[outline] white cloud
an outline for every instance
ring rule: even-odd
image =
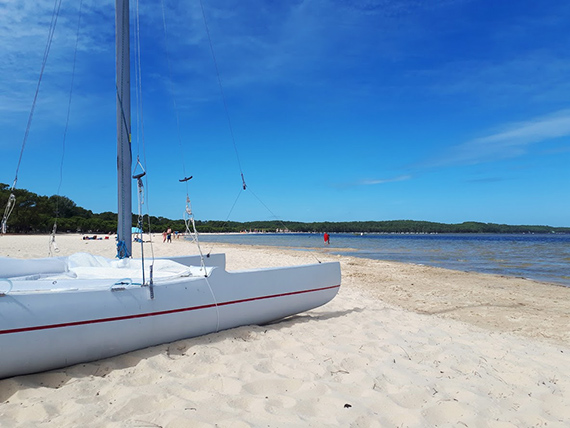
[[[357,184],[362,185],[374,185],[383,184],[402,181],[410,180],[412,177],[409,175],[404,175],[400,176],[386,179],[375,179],[363,180],[359,183]]]
[[[459,165],[477,164],[518,157],[527,153],[530,146],[547,142],[556,138],[570,136],[570,110],[562,110],[551,115],[532,119],[528,121],[506,125],[504,129],[489,135],[471,140],[455,146],[437,159],[427,162],[423,166],[431,167]]]
[[[10,123],[15,115],[29,111],[38,80],[49,31],[54,4],[53,0],[27,1],[0,1],[0,38],[2,45],[0,52],[0,109],[3,122]],[[66,100],[71,78],[71,68],[76,42],[78,11],[78,3],[67,7],[62,4],[40,90],[42,99]],[[78,68],[76,72],[76,85],[82,82],[78,76],[84,75],[83,71],[97,69],[101,60],[101,51],[112,60],[114,52],[114,45],[101,42],[114,36],[114,7],[110,0],[104,0],[96,3],[84,2],[82,12],[82,23],[77,48],[87,61],[78,61]]]

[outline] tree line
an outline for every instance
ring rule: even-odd
[[[570,227],[555,227],[539,225],[511,225],[475,222],[465,222],[457,224],[451,224],[410,220],[330,222],[299,222],[275,220],[271,221],[256,221],[244,222],[208,220],[204,221],[197,220],[196,225],[199,233],[220,233],[249,231],[272,232],[278,231],[320,233],[326,232],[331,233],[570,233]],[[64,196],[41,196],[23,189],[15,189],[13,192],[16,198],[15,205],[7,223],[9,233],[51,233],[57,219],[57,232],[104,234],[113,233],[117,230],[117,214],[110,212],[96,213],[78,206],[70,199]],[[161,232],[169,228],[183,232],[186,226],[183,219],[174,220],[163,217],[145,216],[143,228],[145,232]],[[10,194],[10,186],[0,182],[0,210],[5,208]],[[133,215],[132,225],[137,227],[137,216]]]

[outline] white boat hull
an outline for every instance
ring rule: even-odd
[[[151,288],[147,286],[117,284],[114,279],[82,280],[40,280],[20,282],[21,290],[34,285],[29,291],[10,291],[0,296],[0,378],[42,371],[105,358],[135,350],[244,325],[263,324],[320,306],[334,298],[340,286],[340,267],[338,263],[325,263],[312,265],[233,272],[226,272],[223,267],[225,259],[213,258],[220,266],[212,268],[208,277],[200,276],[178,278],[161,282]]]

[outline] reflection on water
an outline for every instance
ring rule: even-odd
[[[202,242],[216,242],[283,247],[301,249],[319,249],[326,248],[333,253],[373,259],[387,260],[429,265],[464,271],[471,271],[521,277],[553,282],[570,286],[570,235],[550,234],[518,235],[460,234],[439,234],[435,235],[409,234],[368,234],[364,235],[340,234],[332,234],[330,246],[324,244],[322,234],[252,234],[210,235],[204,234],[199,236]]]

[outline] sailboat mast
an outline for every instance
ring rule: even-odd
[[[117,110],[117,161],[118,183],[118,203],[117,258],[131,257],[132,251],[132,241],[131,237],[132,217],[131,164],[132,160],[131,147],[130,70],[129,16],[129,0],[116,0],[116,82],[117,98],[116,102]]]

